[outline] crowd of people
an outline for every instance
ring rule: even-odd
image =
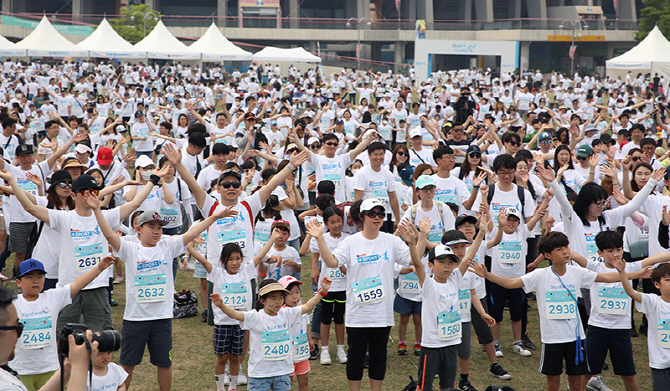
[[[295,381],[301,391],[309,390],[310,359],[322,365],[345,364],[349,389],[360,390],[366,367],[371,390],[382,390],[386,372],[388,337],[397,335],[397,355],[418,355],[418,388],[430,391],[437,376],[440,389],[476,390],[470,381],[472,329],[490,364],[489,374],[473,373],[476,378],[512,379],[498,360],[506,355],[541,356],[539,372],[546,377],[546,390],[558,390],[564,371],[571,390],[611,391],[601,376],[608,352],[614,375],[621,377],[627,391],[639,390],[631,338],[638,337],[633,305],[645,315],[638,331],[647,338],[653,390],[670,390],[670,222],[669,111],[662,78],[638,75],[615,79],[598,75],[527,72],[496,74],[488,70],[438,71],[419,81],[410,67],[405,73],[348,70],[325,75],[319,68],[301,72],[268,64],[230,71],[217,66],[205,70],[180,64],[28,63],[4,61],[0,89],[2,212],[0,235],[2,279],[15,281],[20,294],[0,293],[0,347],[11,347],[0,371],[0,390],[48,390],[60,367],[57,338],[66,324],[83,322],[91,331],[121,329],[118,366],[109,351],[94,355],[89,390],[127,390],[147,346],[160,390],[171,390],[173,297],[178,269],[194,270],[203,321],[213,325],[214,375],[217,391],[238,389],[287,391]],[[113,285],[126,284],[123,324],[112,323]],[[537,347],[527,334],[529,301],[536,302],[541,334]],[[332,357],[329,344],[332,323],[336,344]],[[13,253],[13,270],[3,267]],[[407,333],[410,319],[414,326],[413,340]],[[303,304],[302,290],[314,295]],[[507,308],[510,326],[503,326]]]

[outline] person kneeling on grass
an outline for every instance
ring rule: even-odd
[[[593,282],[621,282],[621,276],[615,273],[595,273],[587,269],[568,265],[572,258],[567,236],[563,233],[551,232],[539,240],[538,245],[539,250],[553,265],[549,267],[535,270],[518,278],[507,278],[498,276],[488,271],[483,263],[470,261],[471,270],[479,276],[487,279],[507,289],[523,288],[525,292],[536,292],[542,343],[542,351],[540,373],[546,375],[546,391],[558,391],[560,386],[560,377],[563,371],[563,360],[565,360],[569,386],[571,390],[583,390],[582,376],[589,374],[588,362],[585,358],[584,339],[584,332],[577,309],[577,289],[593,286]],[[649,270],[645,268],[640,272],[626,274],[625,279],[645,278]]]
[[[210,295],[213,304],[219,308],[229,317],[239,321],[242,329],[250,331],[250,352],[248,364],[249,390],[262,390],[287,391],[291,389],[290,374],[294,372],[292,353],[296,347],[292,345],[290,329],[292,325],[301,323],[302,315],[312,310],[327,293],[331,281],[327,278],[322,279],[321,288],[308,302],[300,306],[292,307],[284,307],[284,296],[289,293],[278,281],[268,278],[259,285],[259,299],[256,305],[256,310],[240,312],[226,305],[219,294]]]

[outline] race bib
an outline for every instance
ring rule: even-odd
[[[357,305],[361,306],[379,303],[385,300],[386,298],[384,294],[383,286],[379,275],[368,278],[353,283],[353,291]]]
[[[327,271],[328,278],[332,280],[332,282],[337,282],[346,281],[347,275],[341,272],[342,271],[338,268],[328,268]]]
[[[438,341],[447,341],[455,339],[460,338],[462,333],[461,326],[461,314],[456,312],[442,312],[437,314],[438,332]]]
[[[372,191],[373,197],[374,197],[378,199],[384,206],[385,209],[388,209],[389,203],[389,199],[388,192],[385,190],[374,190]]]
[[[591,234],[586,234],[585,239],[586,239],[587,247],[587,258],[592,261],[596,262],[600,262],[600,258],[598,254],[598,250],[597,246],[595,242],[595,235]]]
[[[38,194],[38,188],[36,184],[29,180],[25,179],[20,179],[16,181],[21,189],[30,193],[35,196],[39,195]]]
[[[471,293],[469,289],[462,289],[464,290],[459,290],[459,305],[460,313],[462,314],[469,313],[471,308],[470,309],[471,303]]]
[[[21,349],[39,349],[48,347],[52,341],[52,321],[51,316],[47,316],[41,318],[21,319],[24,325],[24,330],[20,337]]]
[[[224,304],[232,308],[237,310],[242,309],[247,309],[247,289],[246,284],[242,282],[236,283],[223,283],[221,289],[221,297]]]
[[[517,241],[513,242],[501,242],[498,247],[499,253],[499,262],[504,263],[520,263],[522,256],[522,247],[521,242]]]
[[[261,335],[261,346],[263,355],[262,359],[268,361],[279,361],[290,357],[290,342],[288,330],[278,330],[276,331],[263,331]]]
[[[545,291],[545,302],[547,318],[550,319],[577,319],[576,308],[576,301],[569,295],[567,291]]]
[[[418,276],[414,272],[406,274],[400,274],[400,291],[405,294],[421,294],[421,288],[419,283]]]
[[[436,189],[435,194],[435,200],[440,201],[444,203],[456,203],[456,194],[450,189]]]
[[[174,208],[161,208],[160,211],[161,219],[166,222],[168,223],[172,223],[177,222],[178,214],[178,209]]]
[[[293,343],[293,359],[294,363],[296,362],[300,362],[304,361],[308,359],[310,355],[310,351],[308,339],[306,333],[302,333],[292,337]]]
[[[598,289],[598,313],[620,315],[625,315],[630,311],[628,305],[630,299],[623,288],[608,287],[600,286]]]
[[[137,303],[142,303],[161,302],[166,300],[166,290],[167,284],[166,273],[161,273],[163,274],[139,275],[135,276],[135,299]]]
[[[670,319],[658,319],[658,342],[660,347],[663,348],[670,349]]]
[[[433,233],[429,234],[427,240],[433,243],[441,243],[442,233],[440,232],[436,232],[438,233]]]
[[[341,183],[342,179],[341,174],[325,174],[324,176],[324,180],[329,180],[333,182],[336,190],[341,189]]]
[[[235,231],[222,232],[218,232],[217,236],[218,240],[222,247],[229,243],[237,243],[243,251],[246,247],[246,236],[244,230],[233,230]]]
[[[77,271],[80,273],[85,273],[94,268],[101,260],[103,253],[103,247],[101,243],[96,243],[98,244],[79,246],[75,246],[75,258],[77,265]]]
[[[261,232],[257,230],[254,234],[254,239],[260,242],[264,245],[265,244],[269,241],[270,237],[270,234],[268,233]]]

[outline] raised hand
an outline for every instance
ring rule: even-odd
[[[486,172],[481,172],[480,174],[473,179],[473,187],[476,187],[481,186],[482,182],[486,179],[487,175]]]
[[[667,209],[667,205],[665,205],[663,206],[662,217],[662,221],[664,225],[669,226],[670,224],[670,213],[668,213]]]
[[[309,156],[309,151],[305,150],[298,153],[294,153],[290,158],[289,161],[292,166],[297,168],[307,160]]]
[[[322,290],[327,292],[330,288],[331,286],[332,280],[327,277],[324,277],[321,281],[321,286]]]
[[[595,153],[590,156],[589,161],[590,168],[596,169],[595,168],[597,167],[599,160],[599,156]]]
[[[182,157],[181,150],[178,149],[169,143],[165,143],[163,146],[163,153],[173,165],[174,166],[175,166],[181,163]]]
[[[106,256],[108,257],[104,257],[100,262],[100,265],[104,268],[102,269],[106,269],[110,266],[116,263],[116,259],[115,258],[111,256]]]
[[[26,178],[30,181],[32,182],[39,187],[40,186],[43,184],[42,180],[40,176],[30,173],[32,172],[27,172],[26,174]]]
[[[238,211],[232,210],[232,206],[220,211],[219,211],[214,214],[217,220],[220,219],[224,218],[238,215],[239,213]]]
[[[613,191],[613,195],[614,199],[621,205],[624,205],[628,203],[629,201],[619,189],[614,189]]]
[[[665,172],[666,169],[662,167],[661,168],[654,170],[654,171],[651,176],[653,180],[660,181],[663,179]]]
[[[168,174],[169,170],[168,166],[164,166],[161,168],[155,168],[152,172],[152,174],[156,175],[162,178],[166,176]]]
[[[85,204],[92,209],[96,209],[100,207],[100,203],[99,199],[95,195],[88,191],[84,191],[83,195],[84,197]]]
[[[632,162],[632,157],[631,155],[627,155],[622,161],[621,163],[625,171],[630,170]]]
[[[14,179],[13,175],[7,170],[6,169],[2,169],[1,171],[0,169],[0,178],[6,181],[7,182],[9,182]]]
[[[317,239],[323,235],[323,229],[321,225],[318,221],[314,220],[313,220],[306,224],[306,230],[308,234]]]
[[[219,294],[214,293],[210,295],[210,298],[212,302],[212,304],[220,308],[223,304],[223,301]]]
[[[506,208],[499,213],[497,218],[499,226],[501,227],[507,223],[507,219],[509,214],[507,208]]]
[[[478,263],[472,259],[468,261],[469,269],[469,270],[474,273],[478,276],[482,278],[486,277],[488,272],[485,265],[482,263]]]
[[[424,217],[420,220],[419,225],[419,229],[420,233],[425,235],[427,236],[430,232],[432,225],[429,218],[428,217]]]
[[[551,182],[556,179],[556,176],[553,170],[549,169],[543,167],[538,165],[536,169],[538,173],[541,178],[548,182]]]

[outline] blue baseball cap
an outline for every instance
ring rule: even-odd
[[[550,133],[548,132],[543,132],[538,136],[538,140],[551,139],[552,137]]]
[[[417,179],[416,184],[416,188],[418,189],[422,189],[427,186],[436,186],[435,182],[432,176],[426,175],[422,175],[418,178]]]
[[[33,258],[22,261],[19,265],[19,278],[24,276],[26,274],[35,270],[38,270],[46,273],[43,263]]]
[[[410,165],[406,165],[408,166],[403,167],[400,172],[399,175],[403,183],[404,184],[409,187],[413,185],[413,181],[414,167]]]

